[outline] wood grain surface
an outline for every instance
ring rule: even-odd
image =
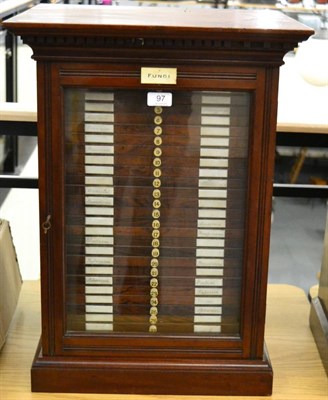
[[[327,379],[314,341],[308,323],[310,308],[306,295],[301,289],[287,285],[268,285],[268,306],[266,328],[266,340],[274,370],[274,382],[272,400],[326,400],[328,395]],[[195,396],[151,395],[83,394],[30,393],[30,368],[40,333],[40,318],[39,281],[26,281],[23,285],[19,302],[6,343],[0,354],[0,398],[6,400],[117,400],[195,400]],[[224,400],[263,400],[263,397],[224,396]],[[197,400],[222,399],[222,397],[197,396]]]

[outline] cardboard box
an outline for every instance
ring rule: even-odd
[[[9,222],[0,218],[0,349],[2,348],[5,342],[9,327],[16,308],[17,303],[22,283],[21,273],[20,275],[19,267],[10,229]]]

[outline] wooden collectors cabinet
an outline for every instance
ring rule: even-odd
[[[272,370],[264,348],[264,330],[277,98],[278,71],[284,54],[310,35],[312,31],[277,12],[218,10],[40,5],[4,24],[33,48],[38,70],[38,102],[41,235],[42,281],[42,337],[32,369],[32,391],[137,393],[269,395],[272,387]]]

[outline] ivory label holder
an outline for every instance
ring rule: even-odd
[[[177,82],[177,69],[175,68],[156,68],[142,67],[141,70],[141,83],[144,84],[171,84],[175,85]]]

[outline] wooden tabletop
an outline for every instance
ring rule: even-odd
[[[24,103],[6,102],[0,102],[0,121],[34,122],[38,121],[37,120],[37,109],[36,104],[32,103],[27,103],[29,104]]]
[[[8,0],[6,1],[2,1],[0,4],[0,21],[9,16],[15,13],[20,12],[28,8],[33,6],[36,2],[35,0]]]
[[[287,285],[269,285],[268,296],[268,305],[266,331],[266,340],[274,371],[274,382],[272,400],[322,400],[327,399],[328,393],[327,379],[314,341],[309,326],[309,316],[310,306],[305,294],[301,289]],[[111,395],[33,393],[30,392],[30,368],[40,334],[40,318],[39,281],[26,281],[23,285],[19,303],[11,327],[7,341],[0,355],[0,397],[4,400],[44,400],[48,399],[73,400],[176,400],[195,400],[195,397],[186,396],[142,395]],[[223,399],[222,397],[197,396],[197,400]],[[224,400],[246,400],[245,397],[235,397],[225,396]],[[264,397],[246,397],[251,400],[263,400]]]
[[[284,57],[284,64],[280,69],[278,108],[277,129],[278,132],[300,133],[307,133],[328,134],[328,114],[327,110],[328,98],[328,85],[324,86],[315,86],[308,83],[301,77],[299,70],[300,66],[296,56],[291,53]]]

